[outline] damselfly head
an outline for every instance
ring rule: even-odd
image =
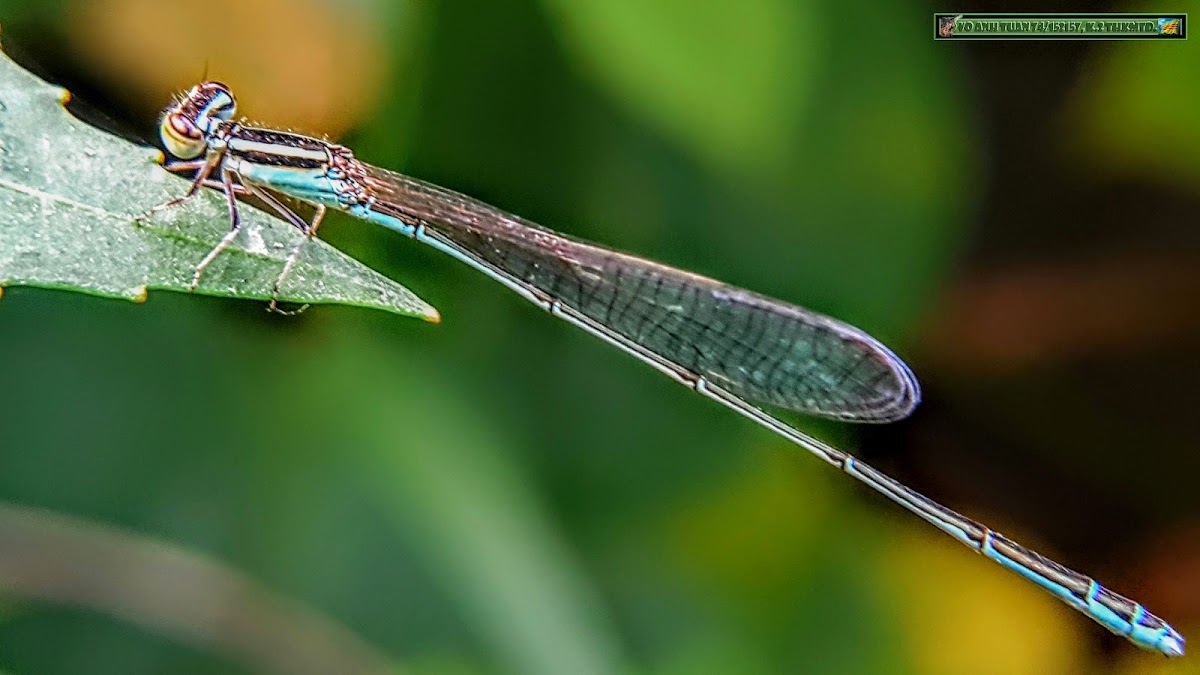
[[[229,87],[219,82],[209,81],[195,86],[176,102],[164,111],[160,125],[160,136],[165,148],[174,156],[184,159],[192,159],[202,154],[206,148],[208,135],[212,133],[217,123],[230,120],[236,112],[236,102]]]

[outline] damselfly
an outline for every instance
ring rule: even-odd
[[[919,385],[907,365],[884,345],[857,328],[800,307],[641,258],[561,235],[461,194],[359,162],[347,148],[302,135],[249,126],[233,120],[236,104],[229,88],[214,81],[195,86],[165,112],[159,133],[167,150],[181,160],[167,168],[176,171],[196,171],[190,191],[163,207],[180,203],[206,186],[222,190],[228,201],[233,228],[196,267],[193,289],[210,263],[233,242],[238,232],[238,195],[254,195],[307,235],[313,237],[327,208],[339,209],[426,243],[474,267],[544,309],[622,349],[688,387],[754,421],[848,473],[985,556],[1027,578],[1102,625],[1141,647],[1172,656],[1183,654],[1183,637],[1136,602],[1105,589],[1091,578],[1068,569],[931,500],[830,445],[804,433],[757,406],[764,405],[850,422],[889,422],[908,416],[920,399]],[[315,206],[315,216],[305,221],[277,198],[279,194]],[[299,246],[283,266],[276,293],[303,250]]]

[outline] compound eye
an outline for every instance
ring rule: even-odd
[[[177,111],[168,111],[163,117],[160,127],[160,136],[166,150],[176,157],[183,159],[192,159],[198,157],[204,152],[206,144],[203,134],[194,122]]]
[[[230,88],[225,84],[211,80],[198,86],[198,95],[205,98],[209,102],[204,107],[204,111],[207,116],[225,121],[231,120],[236,112],[236,101]]]

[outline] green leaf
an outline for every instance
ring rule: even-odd
[[[398,538],[419,557],[440,592],[457,607],[458,618],[486,644],[502,673],[626,673],[624,651],[595,582],[540,495],[536,480],[519,462],[520,453],[505,444],[492,422],[493,415],[464,404],[450,387],[410,351],[392,349],[367,334],[341,331],[329,334],[321,362],[310,368],[291,368],[289,363],[273,363],[280,395],[267,398],[278,404],[313,386],[321,390],[371,392],[368,397],[332,397],[322,402],[323,427],[294,426],[286,432],[297,436],[284,446],[292,459],[315,438],[320,445],[346,449],[338,458],[353,472],[348,488],[377,504],[396,527]],[[405,410],[402,428],[378,422],[394,418],[396,410]]]
[[[591,76],[631,112],[656,127],[717,168],[774,169],[788,158],[797,131],[790,122],[806,107],[813,87],[821,37],[815,26],[822,24],[812,3],[801,0],[747,0],[735,3],[697,3],[686,0],[671,0],[648,3],[637,0],[542,0],[569,54]]]
[[[1200,130],[1195,123],[1200,107],[1200,89],[1186,84],[1192,76],[1180,76],[1185,73],[1196,73],[1200,67],[1200,52],[1181,41],[1145,42],[1130,41],[1114,44],[1095,59],[1095,65],[1085,70],[1079,86],[1074,88],[1067,114],[1062,121],[1063,136],[1070,150],[1084,156],[1076,164],[1084,170],[1109,176],[1147,181],[1162,181],[1189,191],[1200,181]],[[1142,11],[1160,11],[1143,4]]]
[[[186,191],[189,182],[162,169],[160,152],[133,144],[79,122],[62,107],[70,94],[40,80],[0,54],[0,287],[18,285],[67,290],[143,302],[149,289],[188,291],[197,264],[230,229],[225,199],[216,190],[207,190],[185,203],[138,222],[148,210]],[[207,268],[197,294],[269,300],[287,258],[302,243],[305,248],[279,294],[280,301],[300,303],[336,303],[381,309],[437,322],[438,312],[413,293],[316,239],[305,244],[303,234],[286,222],[243,204],[241,230],[233,244]]]

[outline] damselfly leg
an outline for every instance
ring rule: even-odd
[[[136,219],[140,222],[160,212],[182,204],[198,194],[201,188],[206,187],[218,190],[226,196],[231,229],[197,265],[188,291],[194,291],[198,286],[206,270],[235,240],[241,228],[241,222],[238,197],[254,196],[269,206],[288,222],[302,232],[306,237],[293,249],[273,286],[269,310],[280,314],[294,314],[304,311],[308,304],[295,311],[286,311],[278,309],[278,296],[282,285],[290,274],[303,252],[305,245],[314,237],[327,209],[322,205],[317,205],[312,219],[307,221],[269,192],[246,181],[235,170],[223,165],[224,151],[214,151],[202,160],[181,161],[164,167],[168,170],[177,173],[195,171],[191,186],[186,193],[151,209]],[[221,180],[215,180],[211,177],[214,170],[219,170]]]

